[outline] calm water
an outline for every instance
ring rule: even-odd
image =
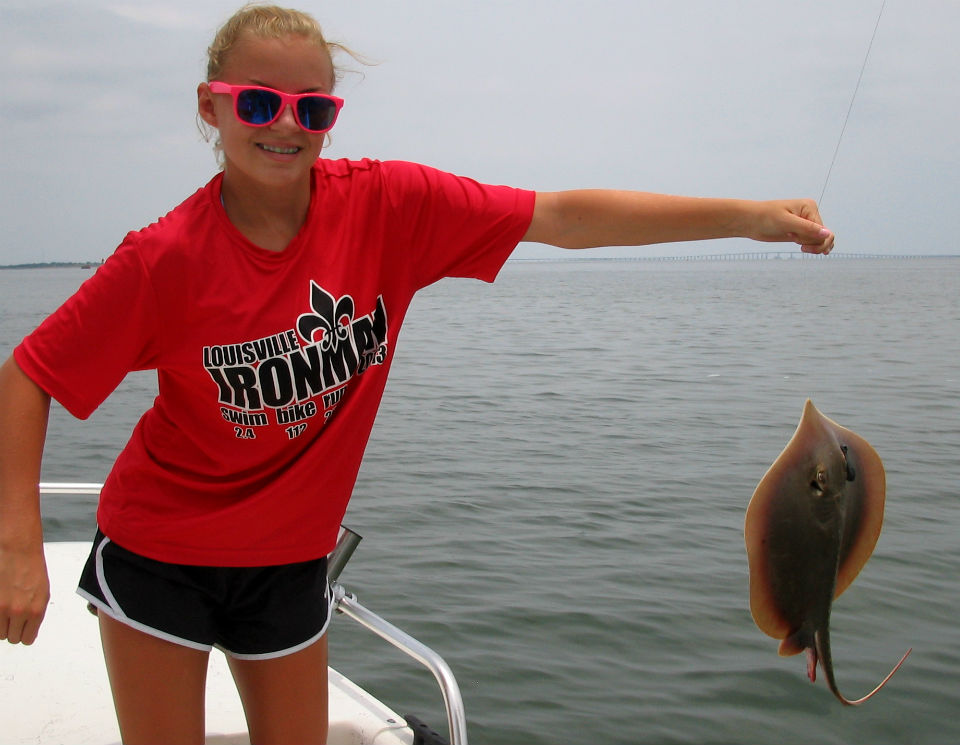
[[[822,260],[721,263],[510,263],[495,285],[447,280],[421,294],[408,321],[347,523],[366,538],[342,578],[362,602],[441,652],[459,677],[474,743],[944,743],[960,741],[960,402],[960,259],[846,261]],[[745,508],[759,478],[792,435],[807,396],[827,415],[869,439],[886,462],[888,486],[884,533],[862,575],[834,606],[832,635],[839,686],[851,698],[871,689],[909,645],[915,652],[886,689],[860,709],[843,708],[821,683],[808,683],[802,657],[782,658],[749,617],[742,526]],[[101,480],[155,387],[149,375],[135,375],[85,424],[54,410],[44,469],[45,480]],[[445,720],[433,678],[376,638],[340,617],[331,630],[332,663],[402,712],[414,711],[442,730]],[[0,271],[0,353],[5,354],[89,273],[78,270]],[[48,538],[86,539],[93,530],[93,504],[80,501],[46,505]]]

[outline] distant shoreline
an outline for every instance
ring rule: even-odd
[[[747,253],[722,253],[699,255],[677,255],[673,256],[653,255],[622,256],[618,257],[585,255],[548,257],[510,257],[509,262],[526,263],[550,263],[583,261],[619,263],[628,262],[675,262],[728,261],[786,260],[829,260],[833,259],[856,260],[906,260],[959,259],[960,254],[868,254],[856,253],[848,254],[837,251],[829,257],[803,253],[796,251],[761,250]],[[73,269],[92,270],[102,265],[102,260],[88,262],[43,262],[0,265],[0,270],[51,269]]]
[[[69,268],[92,269],[101,265],[102,261],[91,261],[89,262],[43,262],[19,264],[0,265],[0,270],[36,269],[59,268]]]

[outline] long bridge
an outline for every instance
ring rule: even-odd
[[[664,261],[747,261],[770,260],[804,260],[869,259],[910,259],[933,258],[929,256],[903,254],[882,254],[852,253],[840,251],[833,251],[828,255],[805,253],[798,249],[792,250],[766,250],[731,253],[646,257],[637,257],[641,260]]]
[[[576,256],[551,258],[525,258],[519,257],[511,260],[521,262],[595,261],[612,262],[627,262],[650,261],[659,262],[748,261],[781,260],[791,261],[854,260],[880,259],[885,260],[906,260],[960,258],[960,255],[940,254],[927,255],[913,254],[890,254],[852,253],[834,250],[827,256],[819,254],[810,254],[802,252],[798,248],[793,250],[759,250],[745,252],[665,256],[650,256],[636,255],[617,257]]]

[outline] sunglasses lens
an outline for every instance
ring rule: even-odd
[[[269,123],[276,117],[280,110],[281,102],[281,97],[272,92],[258,89],[243,90],[238,94],[236,102],[236,109],[238,117],[243,121],[253,125],[261,125]]]
[[[300,122],[305,129],[316,132],[325,131],[331,128],[336,117],[337,109],[335,102],[327,98],[316,96],[301,98],[297,105],[297,112]]]

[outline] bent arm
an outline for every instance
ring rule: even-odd
[[[815,201],[804,199],[763,201],[685,197],[632,191],[597,190],[570,191],[537,193],[532,222],[523,240],[576,249],[600,246],[624,246],[737,237],[773,242],[796,242],[805,252],[829,253],[835,243],[833,234],[824,228]]]
[[[0,368],[0,640],[5,639],[11,643],[31,644],[35,640],[49,600],[49,584],[44,557],[39,492],[40,467],[49,414],[50,397],[23,372],[11,357]]]

